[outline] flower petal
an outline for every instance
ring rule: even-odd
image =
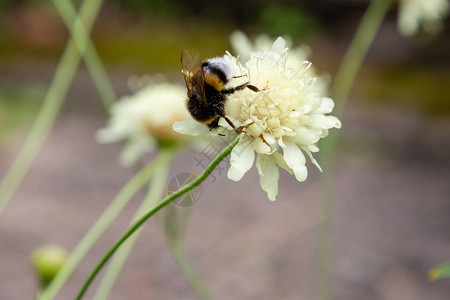
[[[274,160],[270,156],[266,155],[258,155],[257,157],[256,166],[258,170],[260,177],[260,184],[262,189],[267,193],[270,200],[272,201],[276,200],[278,193],[278,189],[279,171],[277,166]]]
[[[229,179],[235,181],[239,181],[252,166],[254,161],[255,155],[254,151],[251,145],[252,139],[246,136],[243,136],[237,145],[232,149],[230,161],[231,166],[227,174]]]
[[[258,153],[263,154],[268,154],[271,152],[273,152],[273,149],[266,143],[260,138],[254,138],[252,144],[251,144],[253,149]]]
[[[314,113],[321,114],[326,114],[331,113],[335,105],[335,104],[332,98],[327,97],[323,97],[322,100],[320,107],[315,110],[314,109]]]
[[[264,131],[266,128],[265,124],[254,123],[247,127],[247,132],[245,132],[249,135],[256,137],[260,136]]]
[[[282,37],[278,37],[275,41],[272,46],[271,51],[275,53],[280,54],[286,49],[286,43],[284,38]]]
[[[278,145],[280,145],[280,147],[284,149],[284,148],[288,148],[287,147],[283,140],[283,137],[280,137],[278,140]]]
[[[308,145],[313,144],[319,141],[321,132],[320,128],[319,130],[309,129],[305,127],[301,127],[296,130],[296,135],[290,140],[295,140],[295,144]]]
[[[411,1],[404,1],[399,7],[398,25],[400,33],[405,36],[411,36],[415,34],[418,30],[420,26],[421,19],[421,15],[420,11],[415,3]]]
[[[324,172],[323,171],[321,167],[317,161],[313,156],[311,151],[310,151],[308,147],[302,147],[303,151],[305,151],[313,164],[318,168],[320,172]]]
[[[327,116],[319,114],[311,114],[310,116],[311,118],[314,122],[317,127],[324,129],[337,128],[341,128],[341,123],[337,117],[333,116]]]
[[[294,172],[296,179],[301,182],[307,178],[307,169],[305,165],[306,159],[304,155],[300,149],[297,145],[293,143],[285,142],[284,154],[283,156],[286,163]]]
[[[275,144],[276,142],[276,141],[273,135],[268,132],[263,132],[265,133],[262,133],[264,140],[271,145]]]
[[[186,134],[194,136],[196,136],[210,133],[209,132],[209,130],[206,125],[196,121],[191,117],[189,117],[185,119],[174,123],[172,127],[174,131],[175,131],[182,134]]]
[[[308,145],[308,149],[312,152],[314,153],[319,152],[319,148],[315,145]]]
[[[239,31],[235,31],[231,33],[230,38],[230,42],[235,52],[236,53],[240,54],[242,61],[246,61],[250,58],[250,54],[252,50],[252,46],[251,42],[248,38],[243,32]]]
[[[293,174],[294,174],[293,170],[287,165],[284,159],[282,154],[279,152],[275,152],[271,155],[274,160],[275,160],[278,165],[279,166],[288,172],[288,173]]]
[[[126,137],[126,132],[123,130],[118,130],[116,129],[111,126],[109,127],[103,128],[96,132],[96,140],[100,143],[109,143],[119,141],[124,138],[125,135]]]
[[[120,160],[123,165],[129,166],[133,166],[138,160],[142,155],[144,153],[148,151],[152,148],[151,143],[151,139],[144,140],[142,139],[130,139],[125,143],[124,148],[120,155]]]
[[[229,130],[233,130],[233,129],[224,118],[220,118],[219,121],[218,125]],[[234,125],[234,122],[233,123]]]

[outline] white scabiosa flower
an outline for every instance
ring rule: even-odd
[[[236,63],[237,59],[228,53],[224,57],[234,67],[236,76],[244,75],[229,84],[238,85],[249,80],[251,85],[258,87],[261,91],[255,92],[246,88],[229,95],[226,102],[226,114],[236,127],[244,132],[239,142],[232,151],[230,160],[231,166],[227,173],[230,180],[239,181],[253,165],[256,157],[256,165],[260,178],[261,188],[266,191],[270,200],[275,200],[278,194],[279,166],[295,176],[298,181],[303,181],[307,178],[306,155],[320,170],[320,167],[311,154],[320,151],[316,145],[320,139],[327,136],[329,128],[341,128],[341,123],[336,117],[327,115],[332,112],[334,105],[333,100],[320,94],[314,87],[315,79],[306,75],[311,65],[308,61],[300,63],[294,69],[292,64],[288,64],[289,58],[289,52],[284,39],[280,37],[272,45],[270,49],[251,53],[250,58],[244,67]],[[174,129],[187,134],[190,125],[194,133],[198,133],[197,127],[192,125],[192,118],[175,124]],[[232,129],[225,120],[221,118],[219,125],[225,128]]]
[[[102,143],[107,143],[121,141],[125,142],[124,149],[121,155],[121,162],[129,166],[134,164],[145,152],[149,151],[159,144],[171,143],[183,138],[183,136],[172,130],[172,124],[189,116],[185,105],[186,93],[185,88],[181,85],[166,83],[153,83],[137,91],[133,95],[124,97],[114,104],[111,110],[111,116],[106,127],[97,132],[97,140]]]
[[[235,55],[239,57],[240,62],[244,64],[249,61],[252,53],[262,55],[262,53],[270,50],[273,46],[274,40],[265,34],[261,34],[255,37],[253,42],[241,31],[234,31],[230,36],[230,42]],[[302,63],[309,60],[312,51],[310,47],[304,44],[293,48],[293,43],[291,38],[288,36],[283,38],[285,41],[285,46],[289,48],[289,56],[286,62],[286,68],[297,68]],[[317,82],[313,85],[313,89],[322,94],[327,94],[329,86],[329,78],[328,74],[322,74],[318,75],[317,70],[311,65],[305,72],[304,76],[312,78],[317,78]]]
[[[438,33],[442,26],[442,20],[449,14],[449,5],[448,0],[399,0],[399,7],[398,26],[401,34],[405,36],[411,36],[417,33],[421,24],[426,33],[433,34]]]
[[[251,53],[262,52],[267,51],[271,49],[274,41],[269,35],[265,34],[260,34],[255,37],[253,43],[250,39],[246,34],[241,31],[233,31],[230,36],[230,42],[233,49],[235,55],[240,57],[241,62],[247,62],[251,57]],[[307,60],[311,53],[311,49],[305,45],[292,49],[292,41],[290,37],[284,37],[285,42],[287,47],[291,48],[290,51],[290,55],[291,59],[295,59],[296,55],[301,61]]]

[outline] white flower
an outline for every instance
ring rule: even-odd
[[[427,33],[432,34],[438,33],[442,26],[442,20],[449,14],[449,4],[447,0],[400,0],[398,23],[399,31],[405,36],[411,36],[417,33],[421,24]]]
[[[233,31],[230,36],[230,42],[236,56],[240,56],[241,61],[246,62],[251,59],[251,53],[267,51],[271,49],[274,41],[269,35],[265,34],[261,34],[255,37],[254,42],[253,42],[241,31]],[[296,56],[302,61],[307,60],[311,53],[311,49],[307,45],[303,45],[294,49],[290,49],[290,56],[292,60]],[[287,36],[284,39],[287,47],[292,48],[292,42],[291,38]]]
[[[107,143],[121,141],[125,141],[124,151],[121,154],[121,162],[127,165],[133,165],[146,152],[151,150],[156,144],[170,141],[174,141],[183,137],[172,130],[172,124],[189,116],[189,114],[185,106],[186,92],[184,87],[180,85],[165,83],[154,83],[151,85],[143,88],[130,96],[123,97],[119,102],[115,103],[111,110],[111,116],[108,122],[108,126],[98,131],[97,138],[98,142]]]
[[[265,34],[261,34],[256,36],[253,43],[251,41],[242,31],[234,31],[230,36],[230,42],[235,55],[239,57],[240,62],[245,63],[250,60],[251,53],[259,55],[270,50],[275,41]],[[293,43],[291,38],[288,36],[283,38],[285,42],[284,47],[289,47],[289,57],[286,63],[287,68],[297,68],[302,63],[308,61],[312,51],[310,47],[304,44],[297,47],[293,48]],[[329,78],[328,74],[324,74],[318,75],[314,67],[310,66],[306,71],[304,75],[311,78],[316,78],[317,80],[313,87],[316,91],[322,94],[326,94],[328,92]]]
[[[309,62],[302,62],[294,69],[289,61],[289,52],[285,45],[285,40],[280,37],[274,42],[269,50],[252,52],[245,68],[236,62],[236,58],[227,53],[224,57],[234,66],[236,75],[248,74],[235,80],[231,84],[235,86],[247,81],[263,91],[256,93],[248,88],[238,91],[228,96],[226,104],[226,114],[236,127],[242,129],[244,133],[239,142],[232,151],[230,160],[231,166],[227,173],[230,180],[239,181],[252,166],[256,156],[256,165],[260,178],[261,188],[266,191],[270,200],[275,200],[278,194],[279,166],[295,176],[298,181],[304,181],[307,177],[306,159],[304,154],[320,169],[312,154],[319,151],[316,143],[322,138],[328,136],[328,128],[341,128],[341,123],[336,117],[327,115],[331,112],[334,106],[333,100],[320,94],[314,87],[315,79],[305,75],[311,66]],[[178,132],[189,133],[188,125],[192,127],[192,118],[178,123],[174,126]],[[232,130],[225,120],[221,119],[218,125]]]

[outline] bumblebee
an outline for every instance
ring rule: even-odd
[[[194,119],[207,125],[211,130],[218,127],[219,120],[222,116],[232,128],[237,132],[242,132],[225,116],[225,106],[226,96],[244,88],[248,88],[255,92],[259,92],[259,89],[248,82],[232,88],[225,89],[226,84],[232,79],[242,76],[233,76],[233,68],[223,57],[217,57],[211,58],[203,62],[198,53],[193,60],[188,51],[183,50],[181,56],[181,65],[187,89],[188,100],[187,103],[187,108]]]

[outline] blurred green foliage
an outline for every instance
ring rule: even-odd
[[[418,66],[413,66],[405,67],[397,66],[388,68],[386,67],[375,69],[365,76],[367,80],[363,80],[362,85],[357,88],[359,93],[364,93],[370,100],[382,103],[388,102],[395,103],[402,103],[416,108],[424,113],[432,115],[450,115],[450,89],[446,88],[450,80],[450,72],[448,69],[426,68]]]
[[[287,5],[278,3],[268,3],[264,6],[262,8],[259,15],[259,25],[268,33],[275,35],[289,35],[293,37],[300,38],[310,37],[318,34],[320,27],[320,22],[299,5]]]
[[[179,11],[182,1],[165,0],[128,0],[126,1],[116,0],[118,6],[122,8],[136,12],[145,13],[149,13],[149,12],[161,14],[173,14]]]
[[[0,143],[4,141],[14,134],[13,129],[16,129],[22,125],[30,123],[35,116],[36,111],[38,111],[44,92],[44,88],[34,87],[27,87],[15,88],[7,87],[4,85],[0,85],[0,129]]]
[[[446,262],[437,266],[430,271],[428,275],[429,279],[432,281],[440,279],[446,279],[450,278],[450,262]]]
[[[102,12],[91,35],[99,55],[108,68],[117,66],[126,68],[131,72],[141,72],[150,73],[160,71],[178,73],[181,49],[186,49],[192,52],[198,52],[205,58],[220,55],[226,50],[231,50],[229,35],[233,30],[240,29],[252,34],[268,33],[274,37],[278,35],[291,35],[296,43],[308,43],[308,40],[320,34],[324,18],[316,17],[307,1],[302,2],[290,0],[275,1],[269,0],[233,0],[222,2],[199,0],[110,0],[105,2]],[[0,35],[0,62],[8,62],[8,65],[21,64],[24,57],[31,58],[30,63],[34,60],[56,62],[59,58],[67,41],[68,33],[53,6],[47,0],[2,0],[0,4],[0,15],[4,16],[0,21]],[[450,114],[450,91],[444,88],[450,79],[450,72],[445,70],[437,71],[433,68],[391,66],[385,65],[372,70],[360,84],[355,86],[356,92],[374,101],[383,102],[399,101],[416,107],[420,110],[432,114]],[[5,112],[0,112],[0,125],[11,122],[9,117],[3,116]],[[22,99],[28,91],[13,92],[12,98]],[[40,29],[33,37],[29,32],[30,28]],[[21,13],[25,4],[33,8]],[[78,7],[82,0],[73,0]],[[0,100],[1,107],[6,109],[4,101]],[[27,20],[28,26],[22,26],[23,20]],[[5,98],[5,91],[0,91],[0,96]],[[20,100],[15,104],[7,105],[20,105]]]
[[[230,26],[226,24],[212,24],[200,22],[187,22],[185,23],[175,22],[170,18],[155,18],[151,21],[138,23],[132,26],[126,31],[122,31],[98,32],[94,33],[93,39],[100,56],[106,63],[133,66],[140,69],[169,68],[178,68],[180,64],[180,56],[182,49],[186,49],[192,52],[199,52],[202,57],[208,57],[220,55],[224,54],[224,49],[230,49],[229,42],[229,34],[232,30]]]
[[[296,39],[314,36],[320,28],[319,21],[295,1],[277,1],[233,0],[222,2],[199,0],[182,1],[178,0],[111,0],[104,3],[103,12],[93,33],[93,38],[100,53],[106,63],[125,63],[145,67],[178,66],[180,51],[185,48],[198,51],[204,57],[219,55],[226,49],[230,49],[228,42],[229,34],[237,28],[256,33],[263,32],[273,35],[290,35]],[[47,60],[56,60],[62,52],[68,36],[67,31],[49,2],[42,0],[28,0],[14,1],[6,0],[0,7],[0,13],[3,12],[6,16],[2,22],[6,24],[0,31],[0,59],[8,59],[12,57],[29,56]],[[73,0],[76,7],[82,0]]]

